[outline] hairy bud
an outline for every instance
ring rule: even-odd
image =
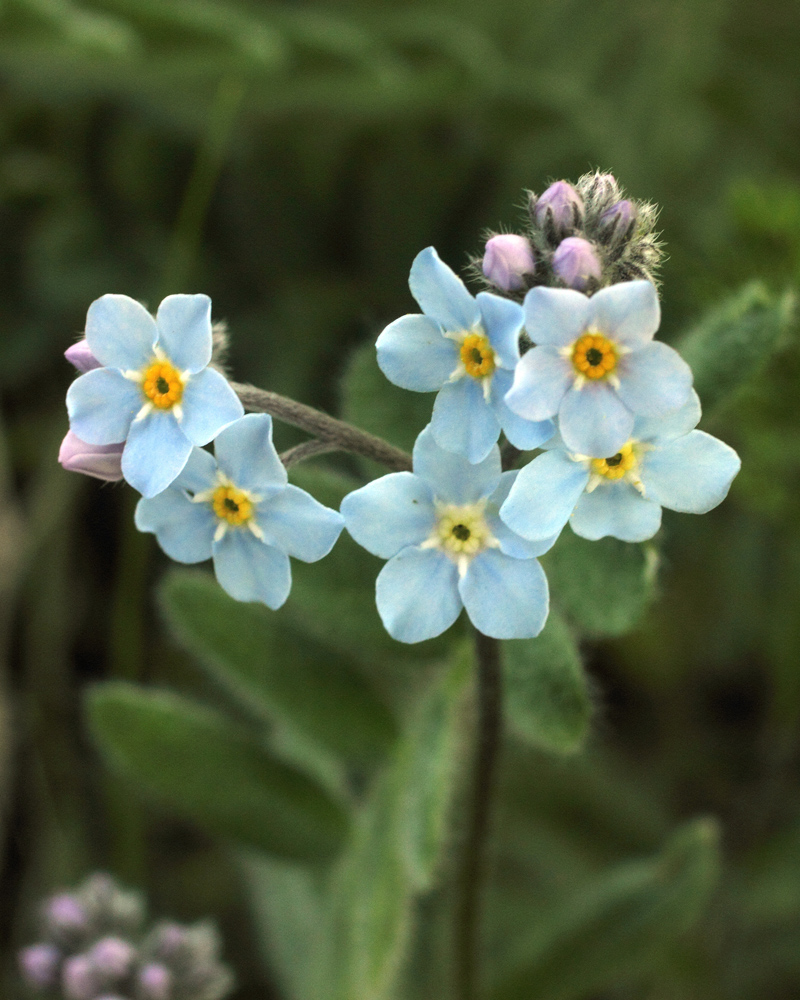
[[[492,237],[487,241],[482,264],[483,273],[493,284],[504,291],[520,290],[526,286],[525,276],[535,274],[536,265],[531,246],[525,237],[514,234],[500,234]]]
[[[587,240],[579,237],[569,237],[561,242],[553,257],[552,264],[553,272],[566,287],[583,292],[600,283],[602,275],[601,263],[592,246]]]
[[[583,199],[572,185],[562,179],[550,185],[536,201],[533,207],[533,216],[536,224],[552,237],[564,237],[582,225],[584,212]]]

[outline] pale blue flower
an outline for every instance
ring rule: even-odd
[[[243,406],[223,375],[208,366],[212,355],[211,300],[205,295],[171,295],[163,300],[154,319],[140,303],[126,296],[108,294],[93,302],[87,313],[86,348],[101,366],[86,372],[71,384],[66,398],[72,432],[91,445],[125,444],[121,465],[123,477],[146,497],[153,497],[166,488],[183,469],[194,446],[206,445],[225,427],[243,415]]]
[[[614,455],[632,435],[635,416],[663,417],[678,410],[690,396],[692,377],[690,368],[670,346],[652,339],[660,323],[660,310],[656,288],[648,281],[639,280],[614,284],[589,298],[575,290],[540,287],[529,290],[524,303],[526,332],[536,345],[523,356],[515,371],[513,386],[505,398],[510,409],[525,419],[541,420],[558,415],[560,433],[568,449],[587,455]]]
[[[660,528],[662,507],[686,513],[706,513],[722,502],[741,464],[734,449],[706,433],[695,429],[701,414],[699,398],[693,390],[684,406],[667,418],[636,418],[631,438],[615,454],[601,458],[575,454],[557,439],[547,445],[548,449],[522,469],[499,513],[502,519],[514,531],[527,539],[550,538],[568,522],[575,533],[593,541],[608,535],[633,543],[651,538]]]
[[[290,556],[312,563],[324,557],[333,547],[344,525],[341,515],[319,503],[304,491],[288,483],[287,473],[272,443],[272,420],[268,414],[249,414],[229,426],[215,439],[215,457],[203,449],[194,448],[182,472],[164,492],[150,499],[139,500],[134,519],[139,530],[154,533],[166,554],[181,563],[197,563],[212,557],[217,581],[230,596],[241,601],[260,601],[275,610],[285,602],[291,588]]]
[[[499,450],[495,445],[481,463],[470,464],[464,457],[439,448],[429,425],[418,437],[413,452],[413,471],[386,475],[345,496],[341,508],[347,529],[356,541],[373,554],[388,560],[376,582],[377,609],[389,634],[399,641],[413,643],[437,636],[454,623],[463,606],[477,630],[499,639],[526,638],[538,635],[547,619],[549,598],[546,578],[536,558],[551,546],[555,538],[530,544],[508,529],[497,514],[517,476],[516,472],[501,473]]]
[[[411,291],[425,315],[408,314],[391,323],[380,335],[376,345],[379,366],[390,381],[403,388],[420,392],[438,391],[430,425],[436,443],[445,450],[465,456],[472,464],[483,461],[496,443],[502,430],[511,444],[524,451],[537,447],[553,435],[555,425],[548,419],[532,421],[518,416],[507,407],[504,399],[512,384],[514,370],[519,361],[519,338],[523,323],[522,307],[510,300],[484,291],[473,298],[457,275],[440,260],[433,246],[419,252],[412,265],[409,282]]]

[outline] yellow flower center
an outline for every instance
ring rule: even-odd
[[[612,480],[621,479],[636,467],[637,461],[632,442],[628,442],[616,455],[606,458],[598,458],[592,459],[591,466],[593,472]]]
[[[491,376],[495,369],[495,353],[488,339],[484,334],[473,333],[466,336],[460,347],[460,359],[467,373],[472,377],[478,379]]]
[[[613,344],[604,336],[598,333],[587,333],[580,337],[574,344],[572,350],[572,363],[577,373],[588,379],[595,380],[608,376],[615,368],[617,364],[617,353]]]
[[[143,392],[152,405],[160,409],[169,409],[181,402],[184,388],[183,378],[170,362],[165,360],[154,360],[144,372],[142,386]]]
[[[245,492],[231,485],[221,485],[214,490],[211,500],[214,511],[218,518],[233,526],[239,526],[249,521],[253,515],[253,505],[251,497]]]

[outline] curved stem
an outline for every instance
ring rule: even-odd
[[[315,456],[340,450],[340,446],[331,442],[327,442],[316,439],[311,439],[286,450],[280,454],[280,460],[287,469],[290,467]]]
[[[480,921],[486,863],[486,850],[497,761],[502,729],[502,680],[499,642],[476,631],[475,644],[477,663],[477,735],[471,785],[469,824],[463,849],[456,931],[456,960],[457,994],[459,1000],[474,1000],[478,992],[480,943]]]
[[[306,405],[275,393],[244,384],[231,383],[246,410],[253,412],[265,412],[285,422],[311,433],[321,441],[346,451],[377,461],[393,471],[410,471],[412,467],[411,455],[389,444],[382,439]]]

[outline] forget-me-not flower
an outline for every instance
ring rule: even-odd
[[[526,542],[499,520],[498,512],[518,473],[502,471],[497,445],[482,462],[471,464],[463,457],[439,448],[429,425],[418,437],[413,452],[413,471],[386,475],[347,495],[340,506],[349,532],[367,551],[389,560],[376,579],[377,608],[388,633],[399,641],[413,643],[437,636],[453,624],[464,606],[475,628],[489,636],[502,639],[534,637],[542,630],[548,614],[548,588],[546,578],[536,558],[550,547],[555,539],[534,543]]]
[[[91,445],[124,444],[121,468],[125,479],[146,497],[153,497],[166,488],[183,469],[194,446],[206,445],[226,426],[243,415],[243,406],[223,375],[208,366],[212,355],[211,302],[207,295],[171,295],[163,300],[154,319],[141,304],[126,296],[106,294],[91,304],[86,321],[86,346],[100,366],[82,375],[71,384],[66,398],[72,432]]]
[[[568,449],[587,455],[614,455],[631,437],[635,416],[663,417],[679,409],[688,399],[693,378],[689,367],[672,347],[652,339],[661,321],[657,290],[648,280],[621,282],[599,291],[590,298],[574,290],[539,287],[529,290],[524,303],[526,333],[537,346],[528,351],[518,364],[506,402],[512,411],[530,420],[541,420],[558,415],[560,433]]]
[[[496,443],[502,429],[509,441],[521,450],[533,449],[552,436],[555,427],[549,419],[532,421],[513,413],[503,400],[512,383],[513,373],[519,361],[519,338],[523,323],[522,307],[510,300],[484,291],[473,298],[457,275],[440,260],[433,246],[416,255],[409,277],[410,290],[425,314],[410,314],[399,318],[383,330],[376,343],[379,366],[390,381],[403,388],[421,392],[438,391],[430,425],[437,444],[445,450],[465,456],[472,464],[483,461]]]
[[[636,418],[631,438],[613,455],[598,458],[573,453],[557,440],[547,444],[548,449],[521,470],[499,514],[509,527],[527,539],[550,538],[568,522],[576,534],[593,541],[608,535],[633,543],[651,538],[660,527],[662,507],[688,513],[706,513],[723,501],[741,464],[735,451],[717,438],[695,429],[701,414],[699,398],[693,390],[687,403],[668,418]]]
[[[185,467],[172,485],[156,497],[138,501],[135,518],[138,530],[154,533],[166,554],[181,563],[197,563],[212,557],[217,580],[228,594],[239,601],[260,601],[275,610],[285,602],[291,587],[290,556],[312,563],[326,556],[337,540],[343,525],[341,514],[320,504],[306,492],[291,484],[273,444],[271,416],[264,414],[249,414],[229,426],[215,439],[215,457],[203,449],[194,448]]]

